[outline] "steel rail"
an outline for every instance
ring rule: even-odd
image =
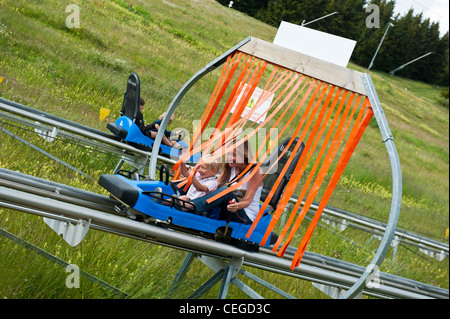
[[[0,187],[0,205],[9,208],[41,216],[69,221],[74,221],[88,218],[93,220],[92,227],[96,229],[120,235],[153,242],[157,244],[169,245],[173,248],[199,253],[226,259],[231,258],[243,258],[246,265],[301,279],[346,289],[358,278],[327,269],[309,265],[305,263],[292,271],[290,267],[290,261],[273,256],[246,252],[231,246],[192,236],[181,233],[170,231],[154,226],[111,215],[66,203],[56,201],[52,203],[52,199],[45,198],[39,199],[39,196],[31,195],[32,198],[24,199],[30,195],[19,191],[14,195],[15,199],[11,201],[12,193],[5,188]],[[371,295],[401,298],[445,298],[445,294],[440,296],[433,296],[428,292],[419,289],[415,292],[390,287],[382,283],[375,289],[369,289],[367,293]],[[67,219],[66,215],[70,215],[72,219]],[[36,207],[32,208],[34,202]]]
[[[9,184],[11,188],[20,190],[24,189],[33,194],[47,197],[89,208],[99,208],[104,212],[116,214],[115,206],[119,203],[118,202],[106,196],[94,193],[43,179],[12,171],[0,168],[0,185],[4,186]],[[332,258],[308,252],[306,252],[304,263],[331,269],[334,271],[339,268],[339,272],[354,276],[360,276],[364,271],[364,267],[348,263]],[[380,281],[390,280],[390,285],[405,285],[405,279],[398,280],[396,277],[389,274],[381,274]],[[286,253],[286,258],[291,259],[295,253],[294,249],[289,247]],[[412,280],[409,286],[412,291],[415,291],[417,283]],[[260,248],[264,253],[275,255],[272,251],[265,248]]]
[[[289,249],[284,259],[274,256],[270,250],[264,249],[258,254],[245,252],[234,247],[185,234],[166,230],[158,227],[134,221],[83,206],[86,202],[83,198],[88,198],[97,202],[107,202],[111,205],[116,204],[106,196],[79,190],[79,193],[72,188],[58,186],[59,192],[72,191],[76,198],[69,203],[56,199],[68,196],[57,194],[53,198],[45,197],[5,187],[0,186],[0,206],[50,218],[73,222],[83,218],[92,220],[91,227],[97,229],[142,240],[147,240],[174,248],[226,258],[234,257],[239,258],[244,258],[244,264],[254,267],[319,283],[346,289],[356,281],[365,268],[317,254],[307,253],[300,267],[290,271]],[[399,298],[448,298],[448,291],[388,274],[380,273],[380,286],[376,289],[365,289],[364,293],[375,296],[385,296]],[[44,187],[54,182],[42,182]],[[36,182],[34,189],[40,188]]]
[[[105,152],[112,153],[119,156],[123,155],[124,150],[123,149],[107,145],[97,142],[96,140],[84,138],[77,135],[60,130],[55,138],[56,139],[66,139],[81,143],[85,146],[90,146],[94,148],[98,148]],[[53,128],[42,124],[36,121],[32,121],[15,115],[4,112],[0,112],[0,117],[4,118],[15,123],[27,126],[32,129],[47,132],[51,132]],[[35,131],[36,134],[41,134],[39,133]],[[113,138],[111,135],[109,138]]]
[[[7,118],[12,121],[26,125],[35,128],[44,128],[42,124],[37,124],[34,122],[25,120],[20,117],[30,118],[35,121],[44,122],[43,119],[49,118],[53,121],[45,124],[55,127],[61,128],[65,127],[68,131],[76,134],[71,134],[60,130],[57,135],[79,141],[84,144],[99,148],[103,150],[117,154],[123,154],[123,152],[128,152],[141,155],[150,156],[151,152],[145,152],[128,145],[115,140],[109,135],[101,131],[90,128],[84,126],[49,114],[2,98],[0,98],[0,109],[19,115],[19,116],[8,115],[0,111],[1,116]],[[386,224],[335,207],[327,206],[323,211],[323,213],[339,219],[344,219],[348,221],[380,232],[380,235],[386,231]],[[448,257],[449,251],[449,244],[444,243],[397,228],[394,233],[397,239],[420,248],[433,248],[436,253],[444,252]],[[176,162],[168,158],[158,155],[158,160],[165,163],[173,164]],[[81,129],[88,128],[88,138],[82,138],[76,135],[83,135]],[[313,202],[310,208],[311,211],[315,211],[320,204]],[[294,195],[289,201],[294,204],[298,201],[298,197]],[[97,136],[104,137],[100,140],[97,140]]]
[[[0,98],[0,109],[5,111],[11,113],[54,127],[82,136],[86,138],[100,142],[123,150],[132,154],[137,154],[149,157],[153,154],[152,153],[141,150],[129,145],[116,140],[112,135],[108,135],[101,131],[90,128],[88,131],[79,126],[74,126],[71,122],[54,116],[50,117],[47,117],[45,112],[35,110],[35,112],[31,112],[26,108],[18,108],[16,103],[6,100]],[[156,158],[161,161],[172,164],[176,162],[163,156],[157,155]]]
[[[343,210],[335,207],[328,206],[324,208],[323,213],[332,216],[336,218],[348,220],[350,222],[376,230],[384,234],[386,228],[386,224],[378,221]],[[443,250],[448,256],[449,252],[449,244],[441,242],[422,236],[413,233],[408,231],[397,228],[394,234],[399,239],[404,241],[405,240],[413,242],[424,245],[428,247],[434,248],[438,250]],[[310,211],[315,211],[319,207],[319,203],[313,202],[310,207]],[[289,200],[295,204],[298,200],[298,196],[294,196]],[[302,199],[302,206],[304,202]]]

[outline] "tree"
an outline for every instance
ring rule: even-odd
[[[368,67],[385,32],[388,25],[391,21],[393,16],[395,3],[394,1],[384,0],[374,0],[367,4],[372,4],[378,6],[379,10],[379,28],[371,28],[366,25],[366,18],[369,13],[365,13],[366,15],[359,27],[359,33],[357,36],[357,43],[352,57],[352,61],[363,66]],[[386,49],[392,41],[391,31],[390,29],[385,38],[375,61],[374,67],[380,63],[378,58]],[[387,63],[392,63],[392,57],[386,56]]]
[[[344,37],[349,39],[358,40],[361,27],[365,18],[365,10],[364,8],[365,0],[329,0],[324,11],[324,15],[334,12],[339,12],[336,15],[317,22],[325,32]]]
[[[253,17],[255,17],[258,11],[262,9],[266,9],[268,0],[233,0],[233,3],[232,8],[245,13]],[[230,0],[219,0],[217,1],[223,5],[228,6],[230,2]]]
[[[368,67],[383,37],[390,22],[395,25],[389,29],[376,56],[372,69],[388,72],[429,52],[433,52],[433,54],[417,61],[400,70],[395,74],[401,76],[432,83],[448,86],[449,44],[449,37],[448,32],[440,39],[439,34],[439,24],[423,18],[423,13],[415,14],[412,8],[402,17],[399,13],[394,17],[395,0],[318,0],[314,1],[302,0],[234,0],[233,8],[244,12],[277,28],[283,20],[300,26],[304,20],[308,22],[334,12],[339,13],[307,25],[307,27],[358,41],[357,42],[351,60],[361,66]],[[376,5],[379,10],[379,28],[373,28],[365,22],[370,13],[365,11],[367,5]],[[221,4],[228,5],[229,0],[218,0]]]

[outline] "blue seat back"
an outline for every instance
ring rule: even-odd
[[[134,122],[136,116],[139,109],[140,91],[140,81],[138,75],[135,73],[131,73],[127,80],[127,84],[121,111],[121,115],[127,116]]]
[[[266,173],[263,180],[263,187],[260,200],[265,201],[267,196],[274,186],[275,182],[276,182],[293,151],[297,143],[299,143],[299,139],[295,138],[289,148],[278,161],[277,165],[275,165],[273,169]],[[280,198],[284,190],[284,189],[291,177],[305,146],[302,141],[301,144],[291,163],[285,173],[282,179],[268,205],[275,209],[277,206]],[[262,164],[262,167],[268,169],[277,159],[279,155],[287,146],[291,138],[288,138],[281,143],[280,143],[277,149],[271,154],[266,162]]]

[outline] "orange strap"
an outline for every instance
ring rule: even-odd
[[[326,100],[322,107],[321,111],[319,114],[312,131],[306,143],[307,145],[311,145],[306,153],[308,155],[302,161],[302,165],[297,165],[296,169],[297,171],[296,177],[293,179],[299,181],[302,176],[315,149],[317,143],[313,143],[314,138],[317,142],[320,137],[316,135],[318,129],[321,125],[324,114],[326,109],[328,109],[328,105],[332,94],[334,90],[334,86],[329,92]],[[284,230],[276,244],[276,248],[281,241],[284,236],[286,230],[290,225],[292,221],[291,217],[286,225]],[[295,184],[291,184],[292,188],[296,188]],[[320,154],[319,157],[316,161],[320,161]],[[326,125],[322,125],[323,128]]]
[[[264,245],[276,224],[294,191],[297,186],[301,176],[298,176],[299,170],[310,148],[310,144],[306,143],[304,149],[291,178],[286,186],[282,197],[281,197],[276,209],[272,216],[272,219],[264,237],[261,244]],[[323,88],[320,81],[313,95],[309,102],[307,107],[294,133],[295,137],[303,127],[304,122],[305,122],[309,114],[309,120],[307,122],[305,128],[299,138],[300,141],[303,141],[310,125],[314,118],[325,94],[328,88],[328,84],[324,83]],[[321,93],[312,110],[310,116],[309,112],[321,87]],[[280,180],[285,172],[284,168],[281,175],[279,176]],[[291,164],[285,164],[285,168]]]
[[[267,62],[260,60],[247,86],[243,85],[244,91],[242,96],[239,102],[230,118],[229,123],[232,124],[237,121],[240,117],[245,109],[246,106],[258,84],[267,66]],[[255,71],[258,70],[258,72]]]
[[[304,149],[274,213],[261,243],[263,246],[272,232],[292,195],[297,188],[302,176],[308,167],[309,174],[306,181],[302,186],[299,199],[295,205],[273,249],[279,256],[283,256],[320,189],[327,175],[346,135],[351,122],[354,122],[342,155],[328,185],[313,220],[304,236],[292,262],[291,268],[298,266],[322,212],[355,148],[373,115],[367,97],[360,108],[360,95],[354,103],[355,94],[338,87],[305,76],[293,71],[274,65],[259,99],[251,110],[242,116],[250,99],[266,71],[269,62],[238,52],[228,57],[218,81],[202,116],[200,125],[195,131],[188,149],[189,153],[183,154],[173,168],[177,177],[181,172],[180,164],[195,153],[212,154],[214,158],[218,158],[247,141],[277,115],[276,121],[270,129],[277,128],[289,112],[289,117],[273,141],[272,134],[266,136],[257,149],[250,163],[258,162],[256,165],[250,164],[237,176],[238,181],[219,194],[206,201],[211,202],[245,184],[256,175],[265,159],[271,152],[272,148],[286,131],[300,110],[307,104],[294,133],[283,151],[278,155],[278,159],[283,157],[297,136],[299,140],[268,195],[247,234],[249,238],[258,223],[301,145],[301,141],[306,141]],[[269,98],[276,93],[275,100],[267,111],[256,120],[247,125],[253,113]],[[195,175],[197,164],[186,179],[180,182],[179,186],[187,190]],[[199,145],[198,141],[207,127],[211,126],[215,129],[210,138]],[[230,143],[245,127],[254,130],[234,143]],[[305,194],[307,197],[301,211],[297,214]],[[262,124],[258,124],[259,120],[267,114]],[[322,142],[317,157],[314,153]],[[314,162],[311,169],[308,165],[313,158]],[[356,110],[359,110],[357,118],[353,119]],[[262,182],[263,177],[259,177],[258,183]],[[308,87],[307,92],[303,95],[303,90]],[[270,137],[270,146],[266,148]],[[293,111],[288,111],[295,104]],[[302,101],[296,102],[300,96]],[[287,235],[285,243],[280,247]],[[304,86],[299,90],[303,82]]]
[[[324,107],[319,115],[318,119],[314,128],[310,134],[309,140],[314,137],[314,141],[308,153],[307,157],[300,170],[299,175],[302,176],[310,160],[312,155],[316,148],[318,143],[322,136],[324,131],[327,127],[326,123],[328,123],[331,116],[337,103],[339,98],[341,98],[340,106],[334,117],[327,134],[322,145],[322,148],[317,157],[315,163],[313,167],[310,171],[308,179],[304,185],[301,193],[299,197],[300,199],[304,198],[304,196],[311,180],[315,173],[316,168],[321,161],[324,151],[335,125],[340,113],[345,100],[346,95],[346,91],[343,97],[340,96],[342,90],[343,89],[339,88],[335,95],[333,102],[330,108],[327,107],[328,103],[329,102],[325,102]],[[282,238],[277,242],[276,246],[278,249],[278,245],[284,237],[285,234],[294,217],[302,200],[298,200],[292,211],[286,227],[283,230],[280,236]],[[324,110],[327,110],[323,125],[321,124],[323,116]],[[320,130],[317,134],[317,130],[320,126]],[[329,93],[333,93],[331,89]]]
[[[365,115],[363,120],[360,126],[358,127],[356,136],[354,138],[345,150],[332,177],[313,219],[310,224],[295,255],[291,265],[291,269],[293,269],[299,265],[302,257],[305,251],[306,251],[306,247],[318,222],[319,219],[322,212],[325,207],[347,164],[362,135],[367,127],[373,115],[373,112],[371,108],[369,108]]]
[[[346,133],[350,123],[353,117],[354,112],[356,108],[357,104],[355,104],[355,107],[352,113],[348,118],[342,131],[342,132],[338,129],[336,133],[330,148],[327,154],[325,162],[322,166],[320,170],[317,178],[306,200],[301,213],[301,218],[297,219],[296,223],[291,231],[287,240],[278,254],[282,256],[289,245],[294,235],[300,224],[301,220],[307,212],[314,199],[323,180],[333,160]],[[353,126],[352,132],[347,142],[348,145],[353,140],[355,129],[361,121],[361,117],[364,112],[360,111],[358,116]],[[340,127],[345,123],[342,121]]]
[[[243,125],[247,121],[251,114],[248,114],[248,116],[242,118],[238,121],[232,124],[228,124],[227,128],[223,131],[216,135],[211,139],[207,141],[203,145],[197,146],[190,150],[190,152],[182,155],[179,161],[186,161],[191,155],[196,153],[205,149],[205,146],[210,146],[214,143],[220,138],[222,138],[222,145],[225,145],[227,141],[238,133],[239,129],[238,125]],[[267,123],[268,119],[263,123],[258,127],[263,127]],[[282,85],[286,81],[287,77],[278,85]],[[248,113],[253,113],[255,109]]]
[[[282,170],[265,200],[253,222],[246,236],[248,238],[250,237],[253,231],[263,214],[274,194],[294,157],[302,143],[298,143],[294,149],[286,164],[284,166]],[[295,116],[303,105],[304,102],[309,95],[314,86],[315,86],[316,80],[313,80],[310,84],[308,89],[305,95],[301,101],[297,106],[294,112],[287,122],[285,126],[279,133],[275,142],[276,143],[293,120]],[[296,136],[301,127],[302,126],[298,126],[288,143],[284,149],[278,157],[277,161],[282,157],[289,148],[295,139]],[[288,108],[287,108],[280,118],[273,127],[277,127],[279,121],[283,118],[286,113]],[[304,86],[297,96],[300,94],[307,85],[310,80],[309,78]],[[274,163],[268,170],[270,171],[276,163]]]
[[[303,76],[294,86],[292,90],[280,105],[266,118],[264,122],[259,125],[256,129],[251,132],[241,140],[237,142],[237,146],[243,143],[247,140],[257,132],[259,128],[264,127],[267,122],[281,110],[285,102],[287,102],[303,81]],[[253,177],[257,170],[252,171],[247,177],[243,179],[239,182],[210,198],[206,201],[209,203],[229,193],[238,188],[248,181]],[[251,166],[247,166],[240,174],[239,178],[245,175]],[[262,165],[262,160],[266,157],[268,152],[266,152],[265,157],[261,158],[257,166],[258,168]],[[251,111],[246,116],[247,118],[251,116]],[[291,83],[295,83],[292,80]],[[268,137],[266,137],[267,142]],[[257,155],[253,158],[255,159]],[[297,79],[298,77],[294,78]]]
[[[360,97],[358,97],[357,101],[354,106],[353,110],[350,116],[345,121],[341,120],[340,124],[337,130],[329,151],[326,157],[328,160],[333,159],[346,133],[355,112],[359,103]],[[299,224],[308,211],[311,204],[314,199],[315,195],[313,188],[309,194],[304,205],[300,214],[301,217],[296,221],[296,227],[298,228]],[[283,255],[289,244],[293,236],[292,230],[288,239],[280,251],[278,255]],[[319,187],[324,177],[322,177],[321,172],[326,172],[324,167],[322,166],[319,173],[320,177],[318,176],[313,187],[314,188],[314,185]],[[354,127],[360,122],[361,118],[362,112],[360,112],[355,122]],[[345,119],[348,113],[347,109],[342,119]],[[348,139],[351,140],[352,136]]]
[[[297,217],[297,211],[302,201],[297,202],[292,211],[289,220],[289,224],[291,224],[296,215],[297,219],[294,228],[298,228],[309,209],[310,205],[315,197],[320,186],[326,173],[328,170],[335,153],[339,147],[340,143],[344,137],[347,129],[342,130],[343,125],[347,120],[347,125],[349,124],[353,116],[353,114],[356,109],[356,103],[351,116],[347,117],[348,114],[352,104],[348,102],[343,115],[340,119],[340,123],[337,129],[332,143],[325,157],[325,161],[321,167],[317,178],[302,210]],[[299,198],[304,198],[305,194],[314,175],[318,165],[319,164],[335,126],[338,118],[338,114],[336,114],[325,139],[315,164],[304,186]],[[283,255],[288,245],[285,244],[279,253],[279,255]],[[287,231],[288,227],[283,228],[283,238]],[[278,249],[278,245],[280,244],[281,240],[276,243],[276,249]],[[353,94],[350,99],[350,102],[353,100]],[[290,243],[290,237],[287,242]],[[290,236],[294,233],[291,231]]]
[[[221,134],[216,136],[213,140],[209,140],[204,143],[208,143],[207,144],[203,144],[199,146],[193,147],[193,143],[191,141],[191,145],[189,154],[185,153],[187,154],[182,155],[178,162],[174,168],[176,168],[179,164],[179,162],[187,160],[189,156],[203,150],[205,146],[206,145],[211,146],[211,143],[217,141],[217,137],[222,137],[223,140],[224,138],[224,134],[229,134],[227,133],[231,130],[226,130],[225,132],[221,132]],[[204,126],[203,124],[201,129],[197,129],[196,133],[194,135],[194,139],[198,139],[205,125]],[[245,72],[248,75],[244,77],[246,79],[250,73],[251,72],[246,72],[248,67],[244,67],[242,70],[240,78],[241,79]],[[238,123],[233,123],[228,126],[233,128],[236,126],[240,124],[240,122]],[[262,72],[259,73],[261,74],[257,76],[257,80],[258,82],[261,76],[262,76]],[[246,63],[247,64],[249,63],[252,57],[250,57]],[[264,69],[267,64],[266,62],[263,65]],[[228,81],[227,81],[225,86],[224,87],[228,86]],[[215,105],[217,106],[218,104],[218,100],[217,100]]]
[[[265,149],[264,147],[271,135],[266,135],[264,140],[258,148],[253,158],[249,163],[253,163],[257,162],[256,166],[252,164],[247,165],[243,171],[236,177],[239,181],[230,186],[225,190],[207,201],[210,202],[228,193],[240,188],[244,184],[250,180],[258,171],[262,164],[266,158],[271,152],[270,146],[263,155],[259,154]],[[293,118],[293,115],[288,121],[286,125],[278,135],[274,143],[276,143],[282,134],[287,128]],[[284,113],[280,117],[274,125],[274,127],[278,127],[277,126],[293,103],[294,99],[286,109]],[[294,139],[294,136],[290,141],[287,146],[279,157],[280,159],[287,150]],[[249,175],[243,179],[242,178],[248,171],[253,168]],[[242,141],[242,143],[249,138],[248,134]],[[257,181],[258,184],[262,182],[262,178]],[[258,157],[260,161],[255,161]],[[298,84],[299,84],[303,81],[299,81]],[[294,155],[290,155],[295,157],[295,152]],[[281,109],[281,106],[277,109]],[[276,114],[276,111],[272,112]]]
[[[193,150],[193,146],[201,135],[204,129],[211,118],[214,112],[216,111],[218,103],[234,73],[235,70],[243,54],[236,54],[236,52],[233,56],[229,56],[224,66],[220,77],[213,92],[201,120],[201,126],[197,128],[191,141],[188,150],[188,158],[194,154]],[[181,171],[179,167],[181,163],[182,159],[180,158],[171,170],[175,172],[174,178],[178,178]]]
[[[240,143],[242,143],[258,132],[258,129],[266,123],[276,114],[281,110],[284,105],[301,84],[304,78],[303,76],[294,86],[291,91],[284,100],[271,114],[269,118],[265,120],[262,124],[243,139]],[[249,162],[253,163],[257,161],[257,158],[259,158],[259,162],[258,169],[261,165],[270,152],[270,148],[262,157],[259,155],[264,148],[263,145],[265,145],[270,136],[271,135],[266,135],[265,139],[257,150],[253,159]],[[284,116],[295,100],[294,98],[284,112],[276,122],[273,126],[276,128]],[[225,194],[234,190],[246,182],[242,181],[226,191]],[[251,166],[248,166],[240,173],[239,178],[240,178],[247,173]],[[246,118],[248,119],[257,108],[257,104],[247,115]],[[291,84],[299,77],[297,76],[292,79]],[[287,124],[282,131],[283,132],[287,128]],[[281,135],[281,132],[276,139],[278,140]],[[291,122],[292,118],[288,121],[288,125]],[[300,93],[298,91],[297,97]],[[261,103],[257,103],[258,105]]]
[[[221,130],[225,121],[230,113],[231,109],[234,104],[234,102],[239,94],[235,94],[237,93],[244,76],[245,76],[250,65],[251,57],[246,61],[244,62],[240,71],[239,72],[239,76],[231,92],[229,97],[219,118],[215,126],[216,129]],[[229,81],[227,84],[228,85]]]
[[[303,187],[303,188],[299,196],[300,199],[304,198],[304,197],[313,177],[322,157],[322,155],[330,137],[332,132],[333,131],[344,104],[348,91],[345,91],[341,99],[341,102],[335,114],[332,122],[325,138],[321,149],[317,159],[313,167],[310,171],[309,176]],[[301,204],[301,200],[297,201],[292,210],[288,223],[290,224],[295,216],[298,209]],[[326,126],[322,124],[320,132],[319,132],[312,148],[315,149],[320,138],[323,134],[323,132]],[[333,109],[337,99],[340,96],[337,94],[333,103],[333,105],[328,112],[325,122],[328,122]],[[353,98],[354,93],[353,92],[349,102],[343,116],[344,119],[347,113],[350,107],[349,106]],[[283,238],[287,230],[285,227],[281,235]],[[302,214],[300,214],[299,219],[303,218]],[[307,162],[310,161],[308,157]],[[340,131],[338,128],[338,132]]]

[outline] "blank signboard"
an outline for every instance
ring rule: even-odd
[[[311,29],[301,26],[283,21],[282,20],[273,43],[298,52],[345,67],[347,66],[356,43],[356,41],[348,39],[327,33]]]

